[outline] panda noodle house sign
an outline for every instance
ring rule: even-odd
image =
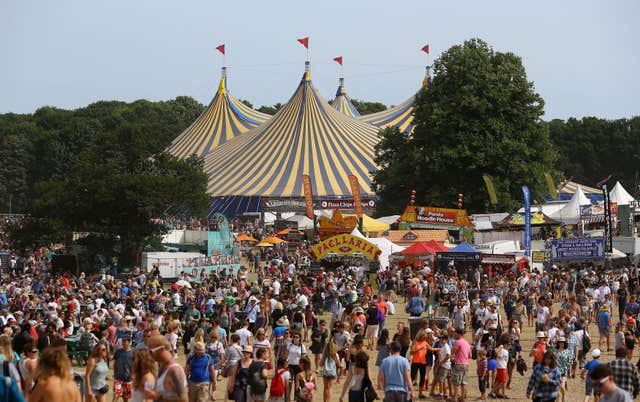
[[[330,254],[336,254],[345,255],[362,254],[370,260],[375,260],[380,252],[378,247],[364,239],[348,234],[341,234],[329,238],[312,247],[312,252],[317,261]]]

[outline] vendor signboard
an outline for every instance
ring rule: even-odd
[[[439,252],[435,254],[438,261],[444,261],[467,262],[474,262],[481,263],[481,253],[449,252]]]
[[[473,225],[468,217],[466,210],[462,209],[456,209],[429,207],[417,206],[410,205],[405,210],[400,219],[400,221],[404,222],[420,224],[446,226],[464,227],[463,226],[473,227]]]
[[[556,261],[583,260],[588,259],[600,259],[604,258],[604,240],[601,236],[596,238],[572,238],[568,239],[552,240],[551,245],[551,260]]]
[[[365,239],[348,234],[340,234],[329,238],[312,247],[312,252],[316,260],[319,260],[330,254],[350,255],[361,254],[370,260],[375,260],[380,252],[379,248],[374,244],[369,242]]]
[[[355,210],[355,201],[352,199],[327,199],[319,201],[319,205],[321,209],[340,209]],[[375,208],[375,199],[361,199],[361,205],[363,209],[371,209]]]

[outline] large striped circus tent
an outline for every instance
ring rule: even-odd
[[[218,89],[212,101],[199,117],[168,146],[168,151],[175,156],[181,158],[186,158],[192,155],[202,157],[218,146],[260,125],[268,120],[271,116],[257,111],[249,107],[240,101],[227,90],[226,83],[226,67],[223,67]]]
[[[372,114],[361,116],[358,119],[376,126],[380,128],[397,127],[401,132],[409,134],[413,129],[414,109],[415,95],[404,102],[392,108]],[[430,81],[428,66],[427,68],[427,72],[421,86],[426,87]]]
[[[356,117],[360,116],[359,112],[352,103],[346,92],[344,84],[344,78],[340,78],[337,92],[335,98],[331,104],[331,106],[340,112],[350,117]]]
[[[348,175],[355,175],[359,180],[361,193],[367,197],[375,194],[371,187],[371,172],[376,171],[374,147],[378,140],[376,127],[345,115],[331,107],[312,84],[307,61],[302,80],[289,101],[271,120],[243,135],[213,150],[204,158],[204,170],[209,175],[208,192],[212,197],[239,196],[256,196],[276,198],[302,198],[304,194],[301,178],[303,174],[309,174],[315,197],[346,197],[351,195]]]

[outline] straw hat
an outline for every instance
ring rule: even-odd
[[[543,331],[538,331],[536,335],[536,338],[546,338],[547,336],[545,332]]]
[[[198,341],[193,344],[194,350],[197,352],[204,352],[206,349],[204,342]]]
[[[250,345],[247,345],[243,346],[243,353],[253,353],[253,347]]]
[[[288,318],[285,316],[281,316],[276,322],[276,326],[281,327],[289,327],[290,325]]]

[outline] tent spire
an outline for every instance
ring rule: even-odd
[[[305,81],[309,81],[311,80],[310,75],[310,61],[306,60],[308,61],[305,61],[305,72],[304,79]]]
[[[425,76],[423,79],[422,86],[426,88],[431,81],[431,66],[429,65],[428,64],[425,68]]]
[[[218,89],[218,93],[223,94],[227,93],[226,92],[226,67],[223,66],[221,69],[221,76],[219,85]]]

